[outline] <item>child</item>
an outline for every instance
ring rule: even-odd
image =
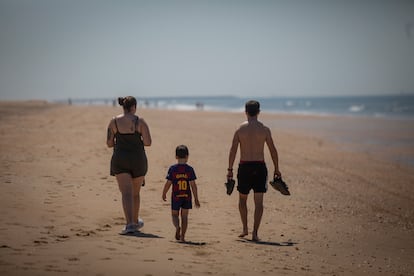
[[[176,158],[178,162],[170,167],[166,178],[167,180],[163,190],[162,199],[166,202],[166,195],[171,185],[173,186],[171,196],[172,221],[176,229],[175,239],[185,243],[185,234],[187,229],[189,209],[192,209],[192,202],[191,191],[194,197],[196,207],[199,208],[200,204],[198,198],[197,187],[195,182],[196,176],[193,168],[187,164],[189,153],[188,148],[184,145],[179,145],[176,149]],[[179,214],[181,208],[181,226],[180,228]]]

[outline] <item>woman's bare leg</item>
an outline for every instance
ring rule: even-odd
[[[126,173],[120,173],[122,174],[117,174],[116,177],[118,184],[122,197],[122,204],[127,225],[133,223],[134,216],[133,211],[133,191],[132,186],[133,184],[132,179],[130,174]]]
[[[133,223],[137,223],[138,221],[140,206],[140,191],[142,184],[144,180],[144,176],[135,178],[132,179],[133,183],[132,185],[133,205]]]

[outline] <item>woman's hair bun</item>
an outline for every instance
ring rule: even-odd
[[[119,105],[123,106],[124,104],[125,98],[123,97],[118,97],[118,101]]]
[[[135,97],[131,96],[127,96],[125,97],[119,97],[118,100],[119,105],[123,106],[123,108],[129,112],[133,106],[136,107],[137,103],[137,101]]]

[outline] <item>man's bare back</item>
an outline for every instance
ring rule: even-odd
[[[269,134],[269,129],[260,122],[256,120],[251,120],[245,122],[241,124],[239,128],[236,132],[240,143],[240,159],[243,161],[264,161],[264,145]]]
[[[240,126],[236,131],[233,138],[232,146],[230,152],[230,163],[232,167],[235,158],[238,146],[240,143],[240,161],[264,161],[264,148],[265,142],[269,149],[273,162],[275,166],[275,171],[279,172],[278,171],[278,164],[277,151],[272,138],[270,129],[264,125],[264,124],[257,120],[257,116],[253,117],[249,117],[247,121],[243,122]]]

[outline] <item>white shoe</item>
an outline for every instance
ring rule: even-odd
[[[136,231],[136,225],[134,224],[127,224],[121,232],[120,234],[123,235],[125,235],[133,233]]]
[[[137,230],[142,228],[144,226],[144,222],[142,218],[138,218],[138,223],[137,221],[136,228]]]

